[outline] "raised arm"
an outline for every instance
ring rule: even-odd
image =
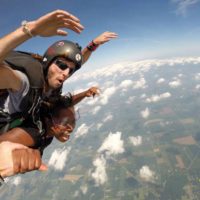
[[[75,105],[81,101],[86,97],[91,97],[91,96],[95,97],[95,96],[100,94],[99,90],[100,91],[101,90],[97,87],[92,87],[87,90],[83,92],[73,95],[72,98],[73,105]]]
[[[92,41],[88,46],[84,48],[82,52],[83,56],[83,65],[88,60],[94,50],[101,45],[111,40],[112,39],[117,38],[118,35],[117,34],[113,32],[107,32],[109,31],[105,32],[100,35],[94,39]]]
[[[77,33],[80,33],[83,29],[84,28],[80,23],[79,19],[73,15],[65,11],[61,10],[57,10],[52,12],[51,12],[33,21],[25,23],[24,26],[21,26],[13,32],[7,35],[0,39],[0,63],[3,61],[6,56],[8,52],[15,48],[27,40],[34,36],[48,37],[58,35],[62,36],[66,36],[67,34],[68,33],[60,28],[65,28],[70,29]]]

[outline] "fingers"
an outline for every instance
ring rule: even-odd
[[[58,10],[54,12],[54,15],[56,15],[57,22],[63,27],[61,28],[68,28],[78,33],[80,33],[84,28],[84,27],[81,23],[80,25],[80,20],[78,18],[71,14],[65,11],[62,10]]]
[[[108,32],[104,32],[104,35],[107,37],[115,38],[118,37],[118,34],[114,32],[112,32],[106,31]]]
[[[64,24],[70,26],[75,27],[79,30],[82,31],[84,29],[83,25],[82,25],[78,22],[74,21],[70,19],[63,19]]]
[[[96,44],[100,45],[105,43],[106,42],[111,41],[109,40],[114,39],[118,37],[118,34],[114,32],[111,32],[107,31],[103,33],[93,40],[95,44]]]
[[[90,96],[96,97],[94,96],[99,95],[100,95],[100,89],[97,87],[92,87],[89,89],[89,92]]]
[[[35,160],[35,164],[34,167],[37,169],[39,169],[42,163],[40,152],[38,150],[34,150],[36,151],[34,152],[35,154],[35,158],[34,156]]]
[[[60,28],[67,28],[72,30],[78,33],[81,33],[83,31],[84,27],[78,22],[68,18],[63,18],[65,17],[61,16],[58,18],[59,23],[58,23]]]
[[[111,39],[117,38],[118,36],[119,35],[113,32],[105,32],[104,35],[104,42],[107,42]]]
[[[19,149],[15,150],[12,152],[13,162],[13,168],[14,174],[20,173],[24,173],[30,171],[40,169],[40,168],[42,164],[40,152],[37,150],[32,149],[28,148],[26,149]],[[44,165],[42,168],[43,169],[45,169]]]
[[[79,26],[77,25],[72,25],[68,23],[63,23],[65,24],[61,27],[66,28],[67,28],[72,30],[77,33],[81,33],[83,29]]]
[[[38,35],[42,37],[48,37],[56,35],[65,36],[67,35],[67,32],[63,30],[60,29],[65,28],[70,29],[73,31],[77,33],[81,33],[84,28],[79,19],[70,13],[63,10],[57,10],[47,14],[32,22],[32,27],[30,22],[31,31],[34,35]]]
[[[14,150],[12,153],[13,167],[13,173],[16,174],[20,173],[21,163],[21,157],[18,156],[18,150]]]
[[[70,13],[66,11],[62,10],[55,10],[57,11],[53,11],[51,14],[58,16],[62,16],[68,18],[77,22],[80,22],[79,18],[78,18]]]
[[[57,35],[63,36],[67,36],[69,34],[65,31],[60,29],[57,30]]]

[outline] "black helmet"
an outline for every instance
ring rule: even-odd
[[[46,51],[43,57],[44,70],[47,71],[48,68],[52,61],[57,57],[64,57],[68,60],[73,62],[75,65],[75,70],[78,70],[81,66],[82,62],[82,58],[81,47],[76,43],[66,40],[60,40],[62,41],[58,41],[50,46]]]

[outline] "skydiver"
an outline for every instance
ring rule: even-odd
[[[62,86],[65,80],[71,76],[87,61],[93,51],[99,46],[113,38],[117,38],[117,34],[112,32],[105,32],[96,38],[82,51],[78,44],[67,40],[63,40],[56,42],[47,49],[43,56],[25,52],[13,51],[13,49],[29,39],[36,36],[44,37],[48,37],[57,35],[62,36],[66,36],[68,33],[60,28],[72,29],[71,30],[77,33],[81,33],[84,28],[81,24],[79,19],[73,15],[63,10],[56,10],[45,15],[33,21],[27,22],[23,22],[21,26],[13,32],[0,39],[0,47],[1,45],[0,54],[0,89],[6,89],[8,92],[1,101],[0,118],[1,126],[7,128],[11,122],[17,118],[21,118],[21,122],[28,117],[32,116],[32,122],[39,130],[42,135],[43,129],[39,114],[41,100],[45,97],[49,97],[53,94],[60,94]]]

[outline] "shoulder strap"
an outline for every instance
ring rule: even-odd
[[[9,64],[10,67],[17,70],[24,72],[27,75],[30,82],[30,87],[33,88],[42,88],[44,83],[43,66],[40,62],[32,57],[30,53],[18,51],[11,51],[7,56],[4,61]]]

